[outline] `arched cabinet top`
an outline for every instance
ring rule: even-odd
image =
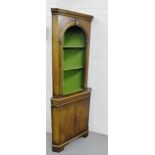
[[[64,37],[67,31],[73,28],[76,28],[82,31],[80,32],[83,32],[85,37],[86,44],[90,43],[89,42],[89,37],[87,31],[83,25],[81,23],[80,25],[80,21],[79,23],[76,19],[74,22],[71,22],[64,26],[60,34],[60,39],[59,39],[62,44],[64,44]]]

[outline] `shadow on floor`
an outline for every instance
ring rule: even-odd
[[[89,136],[86,138],[80,138],[78,139],[73,141],[64,148],[64,151],[63,151],[59,153],[52,152],[51,141],[51,134],[47,133],[46,134],[46,155],[108,155],[108,136],[92,132],[89,132]]]

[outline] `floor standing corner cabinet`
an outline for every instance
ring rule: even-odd
[[[53,98],[51,99],[52,115],[52,139],[53,143],[52,147],[54,152],[59,152],[63,150],[65,145],[69,143],[73,140],[79,137],[88,137],[88,130],[89,110],[91,89],[87,88],[88,74],[89,47],[90,43],[90,37],[91,21],[93,18],[93,16],[66,10],[55,8],[51,8],[52,16],[52,59],[53,81]]]

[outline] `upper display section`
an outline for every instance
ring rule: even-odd
[[[79,18],[82,18],[86,20],[92,20],[93,18],[94,17],[90,15],[77,12],[66,10],[58,8],[51,8],[51,11],[53,15],[56,14],[69,16],[73,17],[72,16]]]
[[[53,85],[53,95],[54,97],[58,97],[71,94],[76,93],[87,90],[88,76],[89,54],[90,40],[91,26],[91,22],[93,18],[93,16],[81,13],[56,8],[52,8],[51,10],[52,14],[52,63]]]

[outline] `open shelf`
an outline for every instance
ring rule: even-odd
[[[63,69],[66,70],[67,70],[75,68],[83,68],[84,66],[84,49],[64,49],[63,52],[64,50],[64,54]]]
[[[80,69],[76,70],[68,70],[63,72],[63,95],[65,95],[76,92],[83,90],[83,69]]]

